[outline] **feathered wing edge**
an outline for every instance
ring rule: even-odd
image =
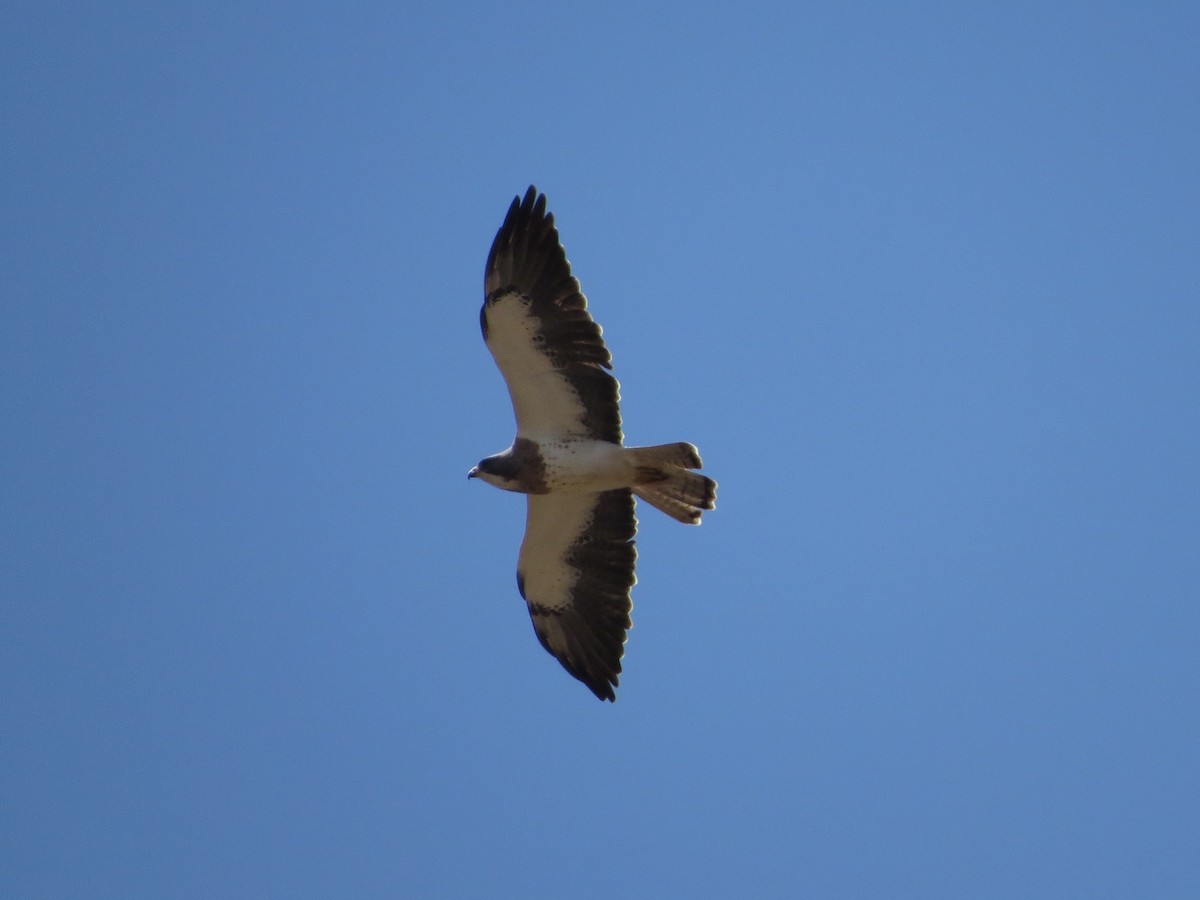
[[[578,280],[573,275],[551,213],[546,212],[546,197],[531,184],[523,199],[515,197],[490,249],[485,269],[485,300],[480,313],[481,330],[512,391],[511,372],[506,372],[502,358],[506,355],[492,346],[488,315],[494,303],[523,303],[537,322],[537,332],[533,337],[539,351],[572,385],[586,409],[583,423],[590,437],[620,444],[619,385],[609,371],[613,364],[600,327],[587,312],[587,302]]]
[[[631,490],[624,489],[592,494],[529,495],[527,529],[518,570],[518,586],[527,604],[538,640],[571,675],[583,683],[601,700],[615,701],[626,635],[631,626],[631,589],[636,582],[635,515]]]

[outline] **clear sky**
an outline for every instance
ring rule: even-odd
[[[1200,15],[1195,3],[312,3],[78,4],[9,3],[0,16],[0,889],[4,897],[461,897],[1182,898],[1200,886]],[[617,704],[601,704],[538,646],[513,579],[525,503],[464,475],[513,436],[508,396],[477,331],[484,255],[511,199],[532,182],[547,193],[570,257],[614,355],[630,442],[694,441],[720,486],[719,508],[688,529],[643,506],[634,619]]]

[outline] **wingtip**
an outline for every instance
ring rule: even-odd
[[[539,191],[535,184],[530,183],[523,196],[519,195],[515,196],[511,205],[513,210],[520,209],[531,213],[539,204],[544,211],[546,203],[545,195]]]
[[[604,689],[588,684],[587,686],[601,702],[607,701],[611,703],[615,703],[616,695],[611,685],[605,684]]]

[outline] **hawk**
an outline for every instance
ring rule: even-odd
[[[619,409],[619,384],[611,373],[611,357],[568,261],[544,195],[531,185],[524,196],[513,200],[487,258],[480,323],[484,338],[508,386],[516,420],[516,438],[507,450],[482,460],[467,474],[502,489],[527,494],[527,521],[517,567],[517,583],[541,645],[601,700],[615,701],[624,645],[631,622],[631,590],[635,582],[635,495],[680,522],[699,525],[703,511],[715,508],[716,482],[694,471],[703,465],[695,446],[682,442],[646,447],[624,447]]]

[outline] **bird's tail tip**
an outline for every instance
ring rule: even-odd
[[[715,508],[717,483],[712,479],[689,469],[699,469],[703,465],[696,447],[686,441],[649,447],[629,448],[637,473],[637,482],[632,489],[636,496],[678,521],[687,524],[700,524],[702,512]]]

